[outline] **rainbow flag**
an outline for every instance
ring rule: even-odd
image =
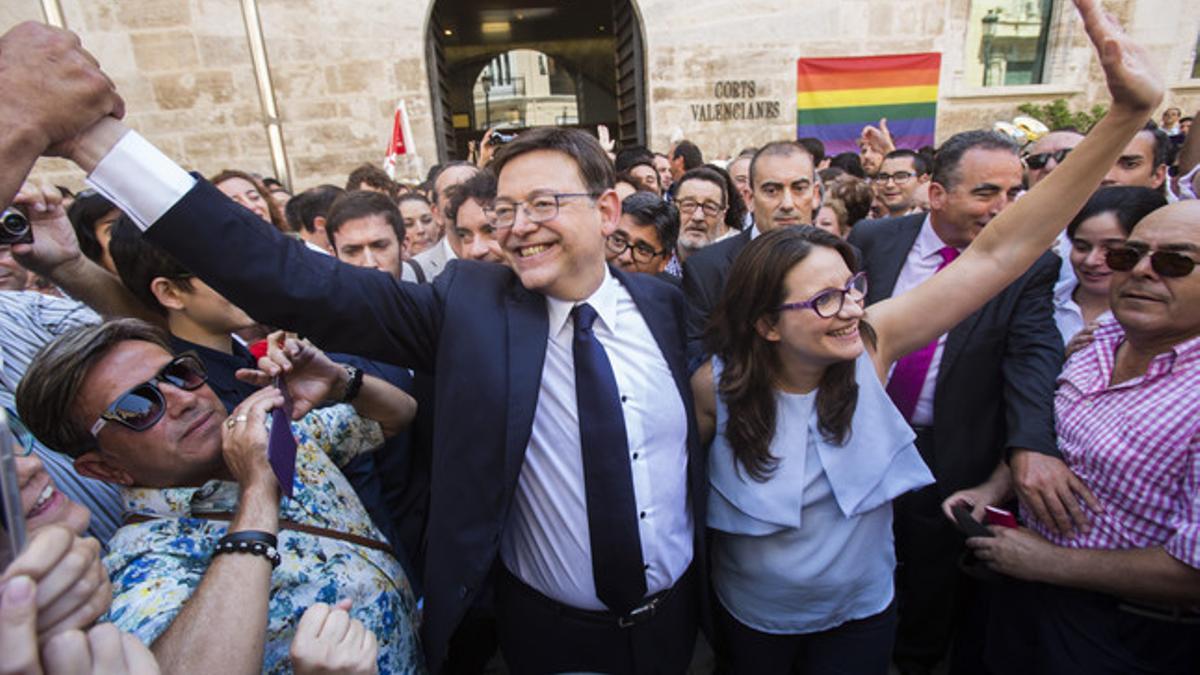
[[[797,138],[816,137],[825,144],[827,155],[858,150],[857,141],[865,124],[877,125],[880,118],[886,118],[897,148],[916,149],[934,142],[940,63],[939,52],[900,55],[836,58],[803,58],[798,60],[797,99]]]

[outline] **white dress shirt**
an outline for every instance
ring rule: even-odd
[[[923,224],[899,274],[892,295],[894,297],[910,290],[933,276],[943,261],[939,251],[947,246],[932,228],[930,216],[926,215]],[[946,334],[942,334],[937,341],[937,345],[910,422],[915,426],[932,426],[934,417],[933,403],[937,378],[944,349]]]
[[[509,571],[546,596],[573,607],[597,610],[606,608],[597,597],[593,578],[575,385],[572,308],[578,303],[548,298],[549,336],[532,432],[519,479],[514,505],[501,542],[501,557]],[[627,290],[606,269],[604,283],[587,301],[599,315],[593,329],[612,365],[624,415],[648,594],[670,588],[685,571],[693,558],[693,524],[687,498],[687,415],[669,368],[653,336]]]
[[[586,609],[605,609],[596,596],[592,572],[574,379],[572,303],[548,297],[549,337],[532,432],[519,477],[514,503],[501,543],[501,558],[512,573],[540,592],[564,604]],[[648,594],[672,587],[687,569],[693,557],[693,523],[687,495],[687,414],[670,369],[648,326],[627,290],[606,269],[604,282],[588,301],[599,315],[593,331],[608,354],[622,399]],[[196,180],[132,130],[100,161],[88,179],[89,184],[132,218],[143,231],[153,224],[191,189]]]

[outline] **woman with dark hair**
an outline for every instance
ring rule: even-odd
[[[405,259],[409,259],[426,250],[439,241],[442,234],[433,216],[430,203],[422,194],[415,192],[406,192],[399,195],[396,201],[404,226],[406,244]]]
[[[1153,211],[1167,204],[1160,192],[1146,187],[1115,186],[1099,189],[1066,228],[1066,235],[1070,245],[1069,262],[1074,272],[1074,278],[1059,284],[1055,290],[1055,320],[1065,343],[1088,341],[1092,330],[1101,320],[1111,316],[1109,309],[1109,288],[1112,272],[1106,263],[1106,252],[1111,245],[1124,242],[1137,222]]]
[[[261,180],[250,174],[239,170],[225,169],[208,180],[222,192],[239,204],[273,225],[282,232],[287,233],[291,231],[282,212]]]
[[[1105,47],[1101,58],[1115,101],[1107,114],[1054,172],[979,230],[969,248],[945,252],[950,264],[916,288],[864,308],[866,278],[857,271],[856,256],[843,240],[813,227],[795,227],[768,232],[750,242],[736,259],[708,332],[712,358],[692,376],[701,441],[710,442],[707,524],[712,531],[711,576],[718,601],[719,640],[735,673],[887,673],[896,626],[891,500],[934,481],[913,443],[914,433],[888,397],[883,385],[897,359],[930,345],[1015,280],[1045,252],[1084,203],[1161,97],[1162,86],[1146,65],[1146,53],[1128,40],[1094,3],[1079,2],[1090,38]]]

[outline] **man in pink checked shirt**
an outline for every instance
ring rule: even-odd
[[[1165,206],[1140,221],[1125,244],[1109,253],[1108,262],[1114,273],[1110,300],[1116,320],[1097,327],[1094,342],[1071,357],[1059,378],[1055,404],[1058,445],[1067,464],[1094,497],[1088,526],[1066,536],[1023,511],[1029,529],[991,528],[995,536],[968,539],[977,556],[991,568],[1011,577],[994,597],[988,634],[988,663],[995,673],[1194,673],[1200,666],[1200,272],[1200,201]],[[1003,479],[952,495],[946,503],[967,502],[978,510],[1003,498]]]

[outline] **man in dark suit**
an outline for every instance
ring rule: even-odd
[[[595,139],[575,130],[539,129],[522,134],[497,157],[498,195],[492,211],[509,267],[470,261],[453,262],[432,284],[408,284],[380,272],[345,266],[263,226],[204,182],[197,182],[121,123],[106,119],[75,143],[72,156],[100,191],[113,196],[147,232],[147,236],[248,312],[266,322],[298,331],[327,347],[405,365],[437,377],[422,637],[432,671],[443,665],[450,636],[489,578],[495,582],[501,647],[513,672],[682,672],[690,660],[697,622],[706,601],[703,532],[706,483],[686,371],[682,295],[649,275],[627,275],[604,264],[605,239],[621,216],[611,164]]]
[[[819,208],[821,197],[812,156],[805,147],[795,142],[771,142],[756,151],[750,165],[750,179],[753,201],[754,225],[737,235],[703,248],[689,257],[683,266],[683,287],[687,302],[687,333],[689,358],[694,360],[702,356],[702,341],[708,319],[723,292],[729,268],[740,251],[757,235],[781,227],[811,224],[814,213]]]
[[[954,491],[982,484],[1004,462],[1007,452],[1057,454],[1054,428],[1053,391],[1063,357],[1053,318],[1052,291],[1060,261],[1049,251],[1026,273],[984,307],[927,348],[901,360],[893,370],[887,391],[918,433],[917,444],[938,482],[934,485],[896,501],[897,591],[900,621],[895,652],[896,663],[904,673],[927,673],[944,657],[955,626],[955,589],[961,582],[957,564],[964,540],[941,513],[940,502]],[[853,229],[848,240],[860,248],[863,265],[869,275],[868,304],[905,292],[941,269],[972,241],[975,235],[1019,193],[1023,173],[1016,146],[1002,135],[982,131],[959,134],[946,141],[936,157],[930,192],[931,212],[861,223]],[[960,630],[953,670],[970,669],[977,655]]]

